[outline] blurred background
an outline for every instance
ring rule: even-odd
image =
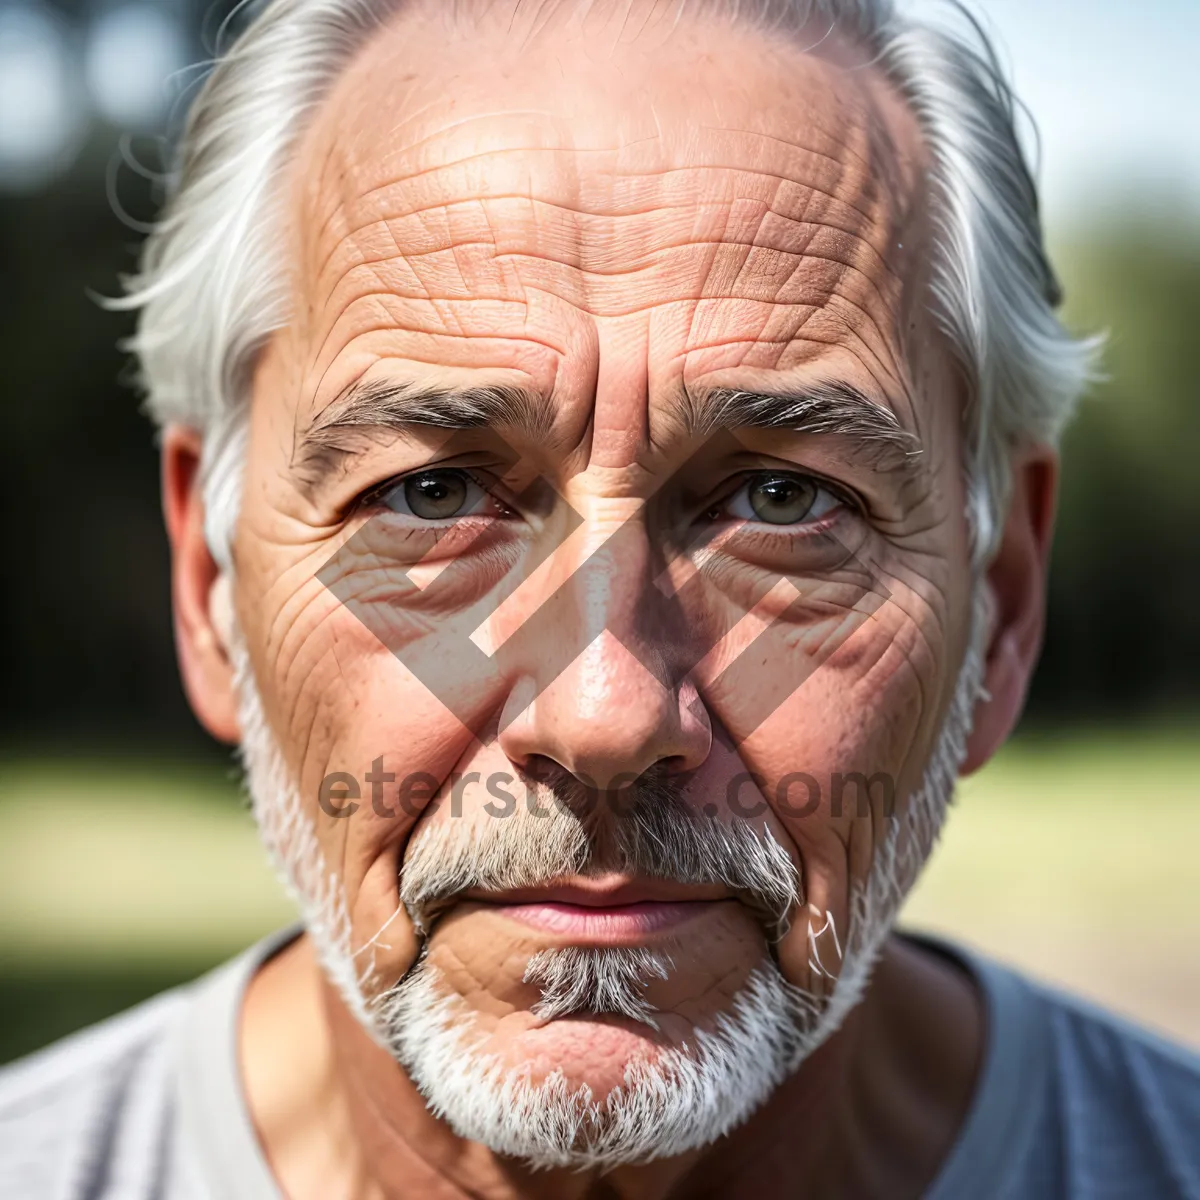
[[[171,643],[167,551],[158,513],[156,448],[117,347],[130,321],[100,309],[96,296],[116,294],[158,200],[164,131],[194,85],[228,9],[199,0],[0,0],[0,349],[8,424],[0,445],[7,550],[0,560],[4,680],[0,704],[0,1062],[200,972],[292,916],[262,860],[228,755],[200,732],[181,695]],[[907,909],[908,924],[951,934],[1200,1046],[1200,610],[1200,95],[1194,63],[1200,47],[1200,5],[1193,0],[977,0],[972,9],[992,36],[1038,126],[1026,131],[1039,159],[1050,242],[1066,287],[1069,324],[1110,333],[1106,375],[1068,436],[1045,654],[1020,733],[996,763],[964,785],[942,846]],[[942,12],[941,0],[909,0]]]

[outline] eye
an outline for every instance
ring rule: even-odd
[[[752,475],[724,502],[729,517],[779,526],[795,525],[805,521],[816,521],[842,505],[841,499],[810,476],[763,472]]]
[[[469,472],[456,468],[444,468],[417,472],[399,481],[379,495],[379,501],[394,512],[427,521],[444,520],[467,515],[482,510],[489,502],[495,504],[489,494]]]

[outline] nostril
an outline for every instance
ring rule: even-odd
[[[602,796],[639,788],[648,788],[689,769],[688,759],[682,755],[671,756],[658,760],[642,771],[617,769],[608,764],[596,763],[590,771],[582,763],[568,767],[549,755],[534,753],[519,761],[510,757],[510,761],[528,780],[548,789],[556,795],[572,799],[578,794]]]
[[[668,756],[658,761],[651,770],[664,775],[671,776],[684,773],[691,769],[688,758],[682,754]]]
[[[569,789],[577,780],[576,774],[552,757],[541,753],[530,753],[517,759],[510,755],[510,760],[520,773],[531,781],[554,790]]]

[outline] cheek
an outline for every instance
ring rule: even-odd
[[[797,915],[780,949],[780,964],[791,980],[821,995],[824,984],[813,966],[814,954],[826,967],[837,968],[848,931],[853,889],[865,883],[891,816],[899,814],[918,783],[936,736],[948,673],[943,632],[930,611],[914,597],[894,595],[871,612],[832,613],[797,626],[780,623],[759,634],[751,661],[732,687],[728,668],[708,687],[707,702],[735,745],[737,755],[770,806],[770,815],[801,862],[806,911]]]
[[[344,596],[293,597],[272,620],[266,661],[256,667],[268,714],[300,796],[302,810],[314,828],[323,859],[349,914],[351,951],[369,954],[378,986],[388,986],[403,974],[416,956],[417,940],[398,897],[400,862],[411,831],[443,783],[476,742],[477,717],[502,700],[502,694],[477,673],[457,679],[449,668],[444,629],[434,635],[406,618],[403,628],[380,629],[383,609],[396,607],[353,602],[367,593],[351,585]],[[439,664],[444,672],[436,692],[427,679]],[[472,696],[469,712],[454,702],[459,692]],[[361,969],[369,964],[360,956],[355,964]]]
[[[304,547],[288,561],[279,519],[260,514],[254,561],[239,571],[245,629],[267,714],[330,875],[348,912],[352,951],[369,950],[379,981],[389,985],[409,967],[416,949],[414,933],[398,899],[400,863],[412,829],[452,772],[460,771],[493,727],[508,690],[500,659],[486,653],[477,640],[480,630],[492,631],[499,594],[522,554],[519,544],[473,545],[465,552],[413,542],[395,522],[372,520],[340,546]]]

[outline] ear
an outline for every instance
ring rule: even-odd
[[[966,775],[984,765],[1009,736],[1022,711],[1028,686],[1040,652],[1044,627],[1046,586],[1059,470],[1058,455],[1048,447],[1034,447],[1022,454],[1014,463],[1012,495],[1000,544],[984,579],[992,598],[992,626],[987,647],[984,684],[989,695],[976,704],[973,729],[961,773]]]
[[[162,492],[164,516],[172,555],[172,598],[176,649],[185,691],[193,711],[206,730],[221,742],[236,743],[239,739],[235,685],[228,647],[232,621],[230,582],[211,555],[204,533],[204,505],[199,479],[201,437],[195,430],[171,425],[164,430],[162,441]]]

